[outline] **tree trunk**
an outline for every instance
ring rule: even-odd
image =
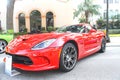
[[[85,11],[85,20],[86,18],[85,22],[88,23],[89,12],[87,11]]]
[[[88,16],[86,16],[86,23],[88,23]]]
[[[6,21],[7,25],[6,24],[7,29],[13,29],[13,18],[14,6],[15,0],[7,0],[7,10],[6,15],[7,15],[6,19],[7,17]]]

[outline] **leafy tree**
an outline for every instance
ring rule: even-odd
[[[15,0],[7,0],[7,11],[6,16],[7,14],[7,20],[6,18],[7,26],[6,24],[7,28],[8,29],[13,29],[13,18],[14,6]]]
[[[119,30],[120,28],[120,20],[115,21],[115,24],[114,24]]]
[[[119,21],[120,19],[120,14],[117,14],[116,17]]]
[[[101,18],[96,21],[96,22],[98,26],[98,29],[104,29],[106,25],[106,22]]]
[[[120,27],[120,14],[115,15],[111,16],[110,29],[119,29]]]
[[[84,0],[84,2],[78,5],[78,9],[75,10],[74,14],[74,18],[79,16],[81,12],[83,15],[84,13],[85,18],[85,22],[88,23],[88,20],[91,15],[99,15],[100,14],[99,11],[100,6],[98,5],[94,5],[92,1],[93,0]]]
[[[79,22],[81,23],[85,22],[85,18],[79,18]]]

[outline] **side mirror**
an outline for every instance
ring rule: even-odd
[[[92,28],[96,30],[97,30],[97,26],[93,25]]]
[[[97,31],[95,29],[91,29],[89,32],[92,33]]]

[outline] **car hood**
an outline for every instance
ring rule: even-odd
[[[56,38],[56,39],[69,33],[43,33],[41,34],[31,34],[20,36],[11,41],[6,48],[9,50],[12,50],[9,52],[13,51],[13,53],[18,51],[19,50],[31,49],[33,46],[45,40],[50,39]]]

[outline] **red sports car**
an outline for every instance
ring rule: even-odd
[[[82,58],[92,54],[99,51],[102,52],[104,52],[106,47],[106,42],[105,35],[103,32],[95,30],[90,25],[85,23],[83,23],[76,25],[64,26],[60,28],[54,32],[48,33],[34,34],[30,34],[22,36],[17,37],[17,38],[10,42],[6,48],[6,53],[12,56],[13,66],[13,67],[18,68],[23,70],[32,71],[37,71],[53,69],[59,69],[63,71],[68,71],[72,70],[75,66],[77,61],[78,60]]]

